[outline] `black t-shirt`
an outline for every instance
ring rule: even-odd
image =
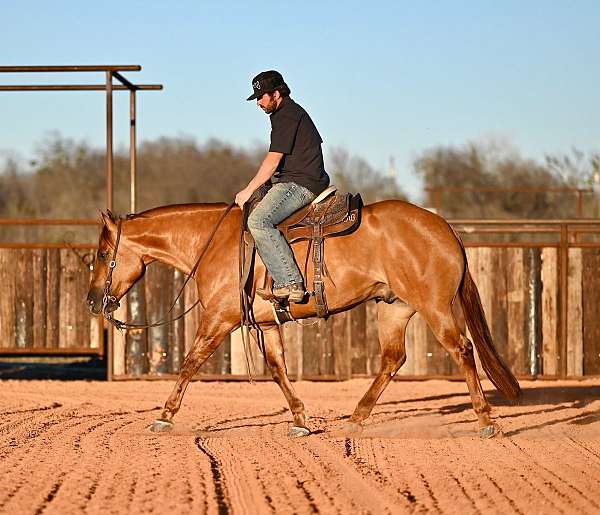
[[[294,182],[305,187],[317,195],[329,186],[329,177],[324,168],[324,161],[321,147],[322,139],[313,122],[305,110],[290,98],[285,97],[277,110],[270,115],[272,129],[271,134],[271,142],[269,151],[279,152],[284,154],[273,178],[273,182]]]

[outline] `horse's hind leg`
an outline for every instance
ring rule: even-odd
[[[427,321],[436,338],[449,353],[457,364],[464,371],[468,388],[472,401],[473,409],[477,415],[481,438],[487,438],[491,437],[499,432],[499,428],[490,419],[491,408],[485,397],[477,372],[474,358],[472,342],[459,330],[457,323],[450,306],[444,306],[434,309],[429,305],[425,310],[419,312]]]
[[[408,323],[415,310],[409,306],[399,301],[389,304],[379,301],[378,306],[378,335],[381,348],[381,365],[380,370],[369,389],[359,402],[351,417],[346,430],[356,432],[361,430],[361,424],[370,414],[376,402],[406,359],[405,344],[405,331]]]
[[[310,432],[306,425],[306,418],[304,404],[296,394],[287,375],[287,371],[285,363],[284,352],[280,330],[277,326],[264,331],[265,341],[265,356],[273,378],[283,392],[293,416],[293,425],[288,434],[292,437],[306,436]]]

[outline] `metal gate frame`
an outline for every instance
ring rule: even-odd
[[[101,72],[105,73],[105,84],[70,84],[34,85],[30,84],[14,85],[0,85],[0,91],[9,92],[36,91],[106,91],[106,188],[107,208],[112,210],[114,189],[113,174],[114,159],[113,140],[113,91],[130,91],[130,209],[133,213],[136,209],[137,165],[136,127],[136,91],[155,91],[164,89],[162,84],[134,84],[124,77],[120,72],[137,72],[143,68],[139,65],[60,65],[58,66],[0,66],[0,73],[14,73]],[[0,225],[95,225],[98,221],[86,219],[75,220],[23,219],[0,219]],[[112,354],[113,332],[112,326],[108,331],[108,341],[103,343],[107,345],[108,380],[112,379]],[[105,354],[102,345],[99,351],[95,352],[82,349],[57,349],[51,354]],[[0,245],[4,248],[46,248],[57,247],[43,244],[8,243]],[[43,350],[19,352],[17,349],[0,349],[0,355],[14,354],[49,354]],[[114,78],[121,84],[113,84]],[[80,248],[91,248],[88,244]]]

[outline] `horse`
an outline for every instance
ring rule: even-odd
[[[406,360],[405,333],[408,322],[417,311],[422,316],[439,342],[464,372],[481,438],[490,438],[502,432],[491,416],[491,408],[485,397],[476,368],[472,342],[466,335],[465,320],[485,372],[496,388],[509,400],[520,397],[520,384],[494,347],[477,288],[469,271],[464,246],[459,236],[442,217],[410,203],[398,200],[386,200],[363,206],[360,226],[351,234],[325,240],[325,251],[328,273],[324,278],[329,310],[334,315],[371,300],[377,301],[378,334],[381,350],[380,370],[343,428],[347,434],[359,433],[382,393]],[[101,213],[102,228],[87,300],[91,313],[97,315],[118,309],[119,301],[142,276],[150,262],[161,261],[189,275],[192,269],[202,313],[193,345],[183,362],[177,380],[160,416],[149,428],[153,431],[167,431],[174,427],[173,418],[180,408],[185,391],[190,381],[227,335],[240,326],[239,248],[242,211],[222,203],[207,204],[183,204],[158,207],[118,220],[110,211]],[[281,332],[270,303],[256,295],[253,306],[255,320],[263,334],[264,357],[273,378],[286,398],[293,420],[289,437],[310,435],[303,402],[296,394],[287,374]],[[311,298],[307,303],[290,305],[292,317],[298,320],[316,316],[315,304]],[[261,260],[256,258],[253,290],[264,283],[266,270]],[[307,262],[308,247],[299,242],[291,246],[298,264]],[[452,306],[462,308],[464,320],[459,321]],[[311,285],[312,268],[309,264],[305,284]],[[104,292],[109,271],[112,275],[108,295]],[[204,249],[200,265],[195,267],[200,249]]]

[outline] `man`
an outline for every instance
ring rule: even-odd
[[[236,195],[235,202],[241,207],[260,186],[271,179],[273,185],[266,195],[257,205],[249,216],[248,227],[255,241],[257,249],[266,267],[273,278],[273,293],[276,298],[300,303],[306,294],[301,273],[289,245],[276,226],[287,217],[316,198],[329,184],[329,177],[325,171],[321,146],[322,140],[313,122],[305,110],[290,98],[290,90],[279,72],[271,70],[258,74],[252,81],[253,93],[247,100],[256,100],[259,107],[270,116],[272,130],[270,148],[255,176],[245,188]]]

